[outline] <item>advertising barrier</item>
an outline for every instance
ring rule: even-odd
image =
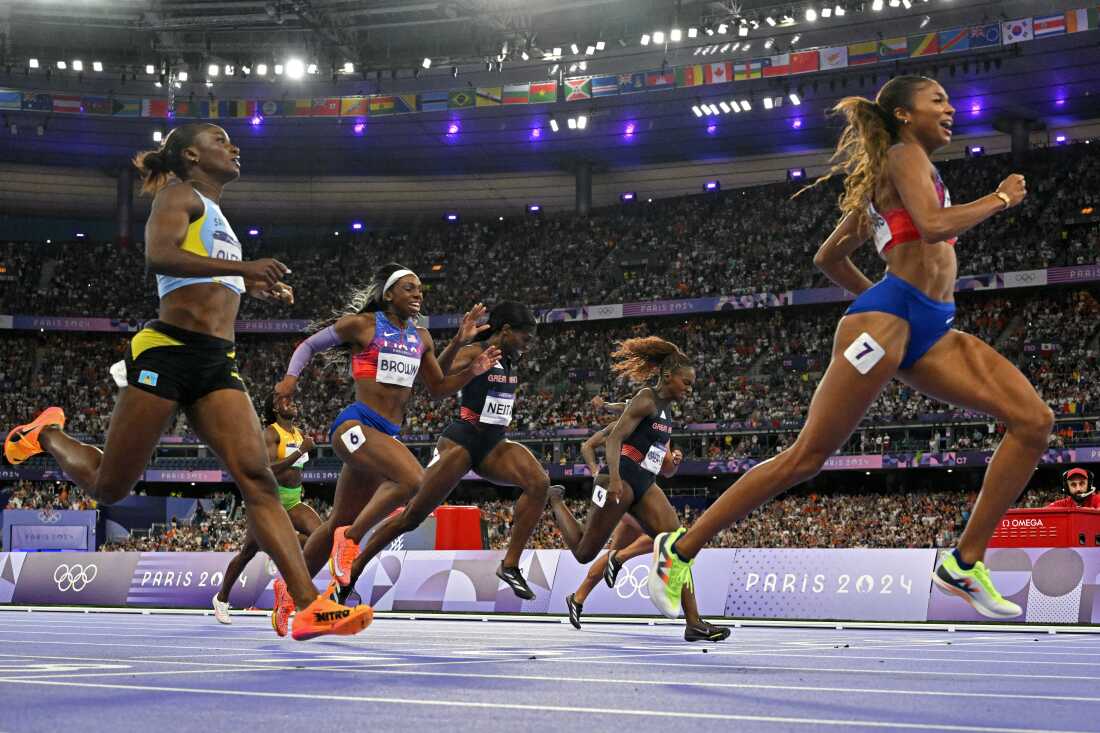
[[[927,549],[705,549],[692,569],[700,609],[703,616],[795,620],[988,622],[957,597],[946,594],[930,583],[937,550]],[[233,553],[32,553],[0,553],[0,604],[180,608],[208,608]],[[370,563],[356,585],[358,596],[381,611],[563,614],[565,597],[576,590],[588,570],[562,549],[524,551],[520,566],[537,597],[529,602],[518,599],[494,573],[504,554],[500,551],[387,551]],[[985,559],[1003,595],[1024,607],[1022,617],[1004,620],[1015,623],[1100,623],[1100,548],[991,549]],[[643,556],[625,564],[613,589],[600,582],[585,602],[586,613],[638,616],[657,615],[648,597],[648,558]],[[234,608],[271,608],[275,568],[262,552],[251,561],[229,595]],[[322,588],[329,579],[326,570],[315,581]]]

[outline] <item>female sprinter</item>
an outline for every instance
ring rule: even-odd
[[[331,360],[341,362],[348,349],[357,398],[336,417],[330,429],[330,439],[343,464],[335,492],[334,507],[328,519],[311,536],[303,550],[311,577],[325,565],[336,528],[352,523],[368,503],[385,504],[383,516],[411,497],[425,472],[409,449],[396,439],[414,383],[419,379],[434,398],[450,395],[464,387],[473,378],[488,371],[501,352],[492,346],[452,371],[451,366],[459,347],[490,326],[476,324],[485,311],[480,303],[465,315],[455,337],[437,359],[434,342],[427,329],[414,325],[422,306],[421,282],[415,273],[394,262],[376,269],[369,287],[355,294],[343,314],[301,343],[293,353],[286,376],[274,389],[279,397],[292,396],[301,373],[316,352],[343,347]],[[276,580],[272,622],[278,632],[284,633],[293,608],[288,602],[283,581]]]
[[[609,479],[598,477],[593,496],[594,507],[585,526],[578,522],[565,504],[560,487],[550,492],[550,503],[558,527],[567,545],[579,563],[591,563],[627,511],[651,534],[671,532],[678,523],[676,512],[655,480],[658,472],[670,477],[677,469],[667,455],[672,429],[670,411],[672,403],[682,401],[690,392],[696,374],[688,358],[676,345],[657,337],[625,339],[613,354],[613,370],[639,383],[658,375],[656,386],[642,388],[630,401],[606,438],[605,451],[608,458]],[[719,641],[728,637],[730,629],[711,625],[700,618],[693,593],[689,588],[685,594],[684,608],[687,625],[684,639]]]
[[[526,446],[506,439],[507,428],[511,421],[518,384],[516,366],[533,338],[536,322],[528,307],[517,302],[505,301],[495,306],[490,313],[488,330],[482,334],[482,340],[458,351],[453,368],[462,371],[491,353],[498,355],[490,369],[471,381],[462,390],[460,416],[445,429],[437,443],[437,454],[426,471],[415,495],[403,512],[382,523],[357,557],[358,541],[368,528],[358,527],[335,539],[349,549],[341,555],[354,559],[349,568],[340,568],[341,598],[345,598],[371,559],[397,537],[418,527],[430,513],[442,503],[465,474],[472,469],[484,478],[495,483],[520,487],[521,493],[516,503],[510,541],[497,574],[519,598],[529,600],[535,597],[519,570],[520,557],[545,507],[549,483],[548,474]]]
[[[141,153],[133,160],[143,175],[143,191],[156,195],[145,231],[147,267],[156,275],[160,303],[158,316],[133,338],[125,358],[129,389],[122,389],[112,415],[104,450],[80,443],[63,432],[64,413],[52,406],[27,425],[17,427],[6,437],[5,454],[16,464],[43,450],[50,453],[69,477],[96,500],[109,504],[125,498],[139,479],[159,439],[178,407],[183,409],[196,434],[219,456],[239,487],[248,508],[249,531],[285,577],[293,605],[300,610],[292,633],[295,639],[306,639],[325,634],[353,634],[364,629],[373,618],[370,608],[348,610],[317,594],[310,580],[294,528],[278,497],[276,479],[269,466],[261,426],[235,365],[234,324],[242,294],[291,302],[293,291],[279,280],[290,270],[274,259],[242,261],[241,247],[219,204],[224,186],[240,177],[239,150],[221,127],[207,123],[192,123],[172,130],[158,150]]]
[[[312,439],[304,436],[292,422],[298,415],[298,407],[292,400],[281,398],[269,393],[263,405],[264,439],[270,465],[278,483],[279,498],[303,544],[322,521],[314,509],[303,501],[302,469],[315,446]],[[231,624],[229,597],[233,585],[260,548],[251,534],[247,533],[241,549],[228,565],[219,592],[212,600],[215,619],[221,624]]]
[[[859,97],[843,98],[834,109],[848,118],[834,157],[842,159],[829,173],[846,172],[840,222],[818,251],[813,261],[838,285],[858,295],[837,327],[831,362],[812,399],[804,427],[794,444],[777,456],[754,467],[725,492],[688,531],[682,529],[656,539],[650,579],[652,600],[665,615],[674,613],[693,558],[713,536],[783,491],[816,475],[828,457],[842,446],[887,382],[895,377],[931,397],[989,414],[1008,427],[987,469],[980,494],[956,549],[942,553],[932,579],[940,587],[961,597],[987,618],[1017,617],[1022,609],[997,592],[982,561],[987,544],[1003,514],[1023,490],[1047,444],[1054,416],[1024,376],[1006,359],[976,337],[951,329],[955,310],[953,295],[957,271],[955,237],[991,216],[1019,204],[1027,194],[1023,176],[1013,173],[992,193],[964,205],[953,206],[929,155],[951,141],[954,112],[946,92],[933,78],[901,75],[885,83],[874,101]],[[851,263],[850,255],[870,237],[887,264],[886,276],[875,285]]]

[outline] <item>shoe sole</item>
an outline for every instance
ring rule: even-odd
[[[321,630],[296,635],[292,633],[293,638],[298,641],[305,641],[325,635],[347,636],[357,634],[372,624],[374,614],[371,606],[365,606],[365,612],[355,613],[349,618],[331,627]]]
[[[665,611],[663,607],[659,605],[656,599],[663,596],[665,592],[665,585],[660,579],[659,574],[652,569],[660,566],[661,546],[669,533],[665,532],[657,535],[654,539],[654,546],[651,557],[651,568],[648,580],[650,594],[650,598],[656,608],[667,618],[675,619],[679,617],[679,608],[675,613],[671,615]]]
[[[976,611],[984,617],[992,619],[1003,619],[1014,618],[1022,614],[1020,613],[1004,614],[999,614],[994,611],[974,602],[973,598],[968,594],[952,585],[940,579],[935,572],[932,576],[933,583],[941,589],[947,592],[955,595],[961,598],[965,601]]]

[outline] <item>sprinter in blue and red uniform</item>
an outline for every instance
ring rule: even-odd
[[[488,354],[495,354],[492,366],[462,388],[460,417],[446,428],[437,442],[436,455],[429,465],[415,494],[403,512],[382,523],[349,567],[340,567],[334,575],[341,584],[340,597],[346,599],[358,578],[372,558],[399,536],[414,529],[444,501],[463,476],[472,469],[485,479],[499,484],[517,486],[522,492],[516,503],[510,540],[497,574],[519,598],[529,600],[535,597],[519,570],[519,561],[545,507],[549,485],[548,475],[534,455],[524,445],[507,439],[507,429],[512,419],[519,379],[514,370],[534,336],[536,321],[528,308],[521,303],[506,301],[494,306],[489,315],[489,328],[481,336],[482,340],[461,349],[455,357],[452,369],[462,371]],[[358,542],[350,541],[352,553],[358,549]]]

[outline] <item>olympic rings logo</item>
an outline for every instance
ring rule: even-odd
[[[620,572],[615,587],[615,591],[619,598],[625,600],[638,596],[646,600],[650,599],[648,584],[650,571],[649,564],[637,564],[631,569],[623,568]]]
[[[44,524],[48,524],[57,523],[60,519],[60,515],[57,513],[49,509],[45,509],[40,511],[37,517],[40,522]]]
[[[98,576],[98,568],[94,563],[86,566],[78,564],[69,565],[63,564],[56,568],[53,577],[59,591],[66,592],[70,590],[79,593]]]

